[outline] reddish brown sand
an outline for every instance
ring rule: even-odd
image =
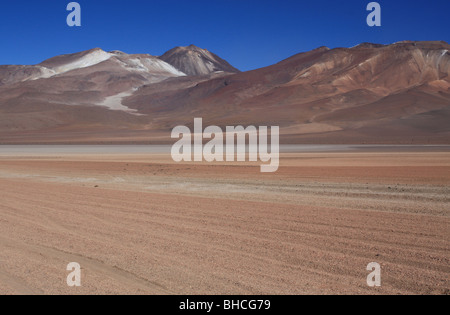
[[[436,294],[450,294],[450,153],[373,153],[316,153],[283,155],[280,170],[275,174],[260,174],[258,165],[236,164],[175,164],[164,155],[54,156],[0,156],[0,294],[133,294]],[[66,265],[76,261],[82,266],[82,288],[69,288],[66,284]],[[372,261],[382,265],[382,288],[368,288],[366,267]]]

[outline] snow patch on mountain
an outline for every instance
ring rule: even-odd
[[[164,74],[168,73],[175,76],[186,76],[186,74],[174,68],[174,67],[167,63],[154,57],[147,57],[141,58],[143,57],[137,58],[131,58],[124,61],[121,61],[123,66],[128,70],[132,70],[141,72],[158,73]]]
[[[70,62],[53,66],[45,64],[37,65],[39,72],[23,80],[22,81],[44,79],[49,78],[66,73],[73,70],[91,67],[113,58],[114,61],[119,63],[125,70],[139,72],[146,74],[152,75],[156,77],[165,78],[173,76],[179,77],[187,75],[164,61],[150,55],[131,55],[118,51],[106,52],[100,49],[96,49]]]
[[[127,66],[133,70],[138,71],[147,72],[148,70],[141,61],[140,59],[130,59],[126,61],[128,61],[128,65]]]
[[[31,80],[35,80],[43,78],[49,78],[57,74],[54,70],[41,66],[39,66],[39,68],[41,72],[41,74],[37,77],[32,78]]]
[[[112,96],[106,97],[102,102],[95,104],[97,105],[106,107],[114,111],[121,111],[126,112],[133,115],[141,116],[143,114],[139,114],[137,110],[128,108],[128,107],[122,104],[122,100],[127,97],[132,95],[137,89],[132,89],[131,91],[123,92]]]
[[[86,68],[98,64],[111,58],[114,55],[100,50],[96,50],[82,57],[77,60],[70,63],[59,66],[53,67],[47,67],[39,65],[37,66],[41,72],[40,75],[34,76],[23,81],[32,80],[45,79],[77,69]]]
[[[440,69],[441,62],[444,57],[448,52],[448,50],[443,50],[437,61],[437,69]]]
[[[65,73],[66,72],[77,69],[86,68],[98,64],[107,60],[111,58],[113,55],[102,50],[96,50],[82,57],[75,61],[68,64],[53,68],[52,70],[57,74]]]
[[[157,71],[168,72],[176,76],[186,76],[186,74],[178,70],[171,65],[159,59],[155,58],[147,58],[142,61],[145,67],[150,71]]]

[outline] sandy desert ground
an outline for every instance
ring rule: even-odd
[[[282,154],[281,169],[276,174],[260,174],[258,164],[176,164],[164,153],[79,154],[71,153],[54,154],[0,153],[0,294],[307,294],[450,294],[450,149],[425,148],[421,150],[374,150],[343,152],[290,153]],[[68,288],[66,265],[76,261],[82,266],[82,288]],[[368,288],[366,267],[372,261],[382,265],[382,288]]]

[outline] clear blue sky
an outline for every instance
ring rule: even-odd
[[[439,40],[450,41],[450,0],[419,1],[415,0],[378,0],[382,7],[382,28],[369,28],[366,23],[368,0],[315,0],[311,1],[295,0],[87,0],[79,0],[82,10],[82,28],[69,28],[66,23],[67,12],[66,7],[70,0],[20,0],[20,1],[0,1],[0,64],[35,64],[55,55],[71,53],[98,47],[108,51],[117,49],[129,53],[148,53],[157,56],[174,47],[194,44],[216,53],[241,70],[248,70],[270,65],[298,53],[322,46],[335,47],[349,47],[362,42],[390,43],[403,40]]]

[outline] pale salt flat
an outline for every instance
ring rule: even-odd
[[[66,154],[170,154],[172,145],[0,145],[0,156],[23,155],[43,155]],[[280,153],[337,152],[450,152],[450,145],[280,145]]]

